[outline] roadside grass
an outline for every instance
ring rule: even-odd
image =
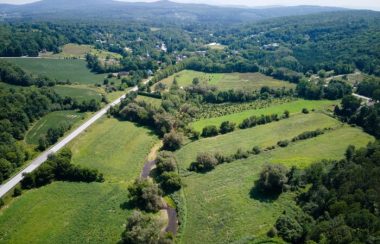
[[[150,104],[155,107],[160,107],[161,105],[161,99],[155,98],[144,96],[139,95],[136,99],[136,101],[143,101],[149,104]]]
[[[61,81],[65,81],[69,80],[73,83],[88,84],[103,84],[103,81],[106,75],[104,74],[96,74],[91,72],[88,68],[85,60],[61,59],[34,58],[33,58],[3,58],[9,62],[14,63],[22,68],[27,72],[34,74],[44,75],[52,79],[55,79]]]
[[[289,140],[305,131],[312,131],[317,129],[334,128],[341,126],[342,124],[338,121],[322,113],[312,113],[308,114],[297,114],[290,117],[290,118],[247,129],[239,130],[224,135],[220,135],[216,137],[205,138],[188,144],[176,153],[181,166],[183,169],[187,169],[190,164],[195,161],[197,152],[219,152],[227,155],[235,153],[240,148],[244,150],[250,150],[255,146],[259,146],[262,150],[266,148],[277,144],[278,141],[287,139]]]
[[[55,111],[48,114],[44,116],[40,119],[30,128],[25,137],[26,143],[31,144],[38,145],[38,141],[41,136],[47,133],[49,128],[57,128],[61,122],[66,122],[70,124],[74,127],[78,123],[82,121],[86,117],[86,113],[81,113],[77,111],[71,110],[64,111]]]
[[[253,156],[247,159],[221,165],[214,170],[205,174],[191,173],[182,177],[185,186],[184,191],[187,218],[181,236],[181,243],[253,243],[261,241],[270,242],[274,240],[266,238],[266,233],[268,232],[282,212],[297,208],[294,201],[295,195],[290,192],[281,194],[278,199],[272,200],[256,198],[251,198],[250,192],[259,176],[262,166],[266,163],[283,163],[288,167],[293,166],[304,167],[322,159],[342,159],[347,146],[351,144],[361,148],[374,139],[360,129],[344,126],[315,138],[295,143],[285,148],[279,148],[269,152],[264,152],[257,156]],[[193,150],[194,158],[196,151],[204,150],[205,143]],[[231,141],[230,146],[235,142]]]
[[[248,89],[252,90],[259,89],[264,86],[268,86],[272,88],[296,88],[295,84],[275,79],[257,72],[258,73],[207,73],[188,70],[184,70],[169,77],[161,81],[160,82],[170,87],[175,77],[180,87],[185,87],[191,85],[194,78],[199,78],[202,84],[207,84],[218,87],[220,90],[239,89]]]
[[[148,129],[136,126],[128,122],[120,122],[115,119],[103,118],[72,142],[69,146],[73,152],[73,163],[97,169],[105,175],[105,183],[79,183],[57,182],[41,188],[27,191],[21,196],[10,202],[8,206],[0,210],[0,243],[116,243],[120,240],[120,236],[124,229],[126,220],[131,212],[127,210],[122,210],[121,205],[128,199],[126,186],[138,177],[151,148],[158,140]]]
[[[192,123],[189,125],[195,130],[201,132],[205,126],[214,125],[219,127],[222,122],[227,121],[233,122],[238,125],[245,119],[251,116],[255,116],[275,114],[283,114],[286,109],[292,114],[301,113],[302,109],[306,108],[311,111],[312,109],[317,110],[326,110],[328,109],[333,110],[334,106],[340,102],[336,101],[324,100],[319,100],[315,101],[299,99],[299,100],[281,104],[277,104],[266,108],[260,109],[254,109],[218,117],[199,120]]]
[[[65,97],[70,97],[76,99],[80,102],[87,100],[95,99],[96,100],[100,102],[102,97],[101,96],[100,92],[98,92],[96,88],[90,88],[83,86],[69,86],[65,85],[65,86],[58,85],[53,87],[54,91],[64,98]]]

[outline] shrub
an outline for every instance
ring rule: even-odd
[[[273,164],[269,164],[264,166],[263,170],[261,171],[259,181],[258,179],[257,185],[259,188],[259,190],[265,193],[279,193],[283,191],[284,186],[287,182],[288,180],[287,176],[288,170],[282,165]]]
[[[160,177],[160,185],[163,190],[168,193],[171,193],[176,191],[180,189],[182,184],[180,176],[175,172],[164,172]]]
[[[210,171],[214,169],[217,165],[218,164],[218,160],[215,157],[215,156],[209,153],[199,153],[195,162],[190,165],[190,169],[191,171],[204,172]]]
[[[0,199],[0,210],[5,204],[5,203],[3,199],[1,197]]]
[[[289,145],[289,141],[287,140],[281,140],[283,141],[279,141],[277,144],[278,146],[283,147],[287,147]]]
[[[267,235],[268,237],[273,238],[276,236],[277,236],[278,232],[276,228],[274,227],[273,227],[268,231]]]
[[[159,174],[161,174],[165,172],[171,172],[176,170],[177,161],[173,153],[171,152],[165,151],[163,151],[159,153],[156,160],[156,167]]]
[[[283,215],[279,217],[279,218],[276,222],[275,226],[278,231],[278,233],[284,240],[289,242],[296,243],[302,237],[303,233],[303,229],[301,225],[293,218],[290,217],[286,215]]]
[[[204,137],[210,137],[217,136],[218,134],[218,130],[216,126],[212,125],[210,126],[205,126],[207,127],[203,128],[202,135]]]
[[[302,113],[307,114],[309,113],[309,110],[307,108],[303,108],[302,111]]]
[[[131,203],[142,210],[149,212],[155,212],[159,211],[162,207],[162,203],[161,198],[162,194],[160,190],[157,185],[152,183],[148,180],[144,180],[136,179],[134,184],[128,187],[129,194]]]
[[[171,131],[171,132],[164,135],[163,144],[163,146],[164,150],[173,151],[180,149],[183,143],[183,135],[184,134],[173,131]]]
[[[284,116],[285,118],[289,118],[290,116],[290,112],[287,110],[284,111]]]
[[[235,129],[236,124],[228,121],[226,121],[222,123],[220,127],[220,133],[223,134],[224,134],[234,131]]]
[[[21,195],[22,194],[22,190],[18,187],[17,186],[14,190],[13,195],[11,196],[16,197],[17,197]]]
[[[308,131],[304,132],[297,136],[292,139],[292,141],[303,140],[305,140],[311,138],[316,137],[320,135],[324,134],[324,131],[319,129],[318,130],[312,131]]]
[[[239,148],[235,154],[234,153],[234,157],[236,160],[248,158],[250,154],[248,154],[250,153]]]
[[[254,146],[256,147],[253,147],[252,152],[254,155],[257,155],[261,153],[261,151],[259,147],[258,146]]]

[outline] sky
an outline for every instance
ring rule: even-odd
[[[266,6],[271,5],[283,5],[287,6],[302,5],[310,5],[331,6],[351,8],[360,9],[369,9],[376,10],[380,11],[380,0],[332,0],[334,1],[328,0],[174,0],[180,2],[184,2],[203,3],[217,5],[244,5],[254,7]],[[18,4],[34,2],[36,0],[0,0],[0,3],[7,3]],[[151,0],[131,0],[134,1],[153,1]],[[123,1],[129,1],[125,0]]]

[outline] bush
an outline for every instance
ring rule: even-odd
[[[171,193],[176,191],[180,189],[182,184],[180,176],[175,172],[164,172],[160,177],[160,185],[163,190],[167,193]]]
[[[289,118],[290,116],[290,112],[287,110],[284,111],[284,116],[285,118]]]
[[[293,143],[295,141],[301,140],[305,140],[311,138],[316,137],[320,135],[324,134],[324,131],[319,129],[318,130],[312,131],[308,131],[304,132],[297,136],[292,139]]]
[[[207,127],[203,128],[202,135],[204,137],[210,137],[217,136],[219,132],[218,131],[217,127],[213,125],[209,126],[205,126]]]
[[[287,147],[289,145],[289,141],[287,140],[281,140],[283,141],[279,141],[277,144],[278,146],[283,147]]]
[[[275,226],[278,231],[278,233],[284,240],[289,242],[296,243],[302,237],[303,233],[303,229],[301,225],[293,218],[290,217],[286,215],[281,215],[276,222]]]
[[[183,135],[184,134],[173,131],[171,131],[171,132],[164,135],[163,144],[163,148],[164,150],[173,151],[180,149],[183,143]]]
[[[5,204],[5,203],[3,199],[1,197],[0,199],[0,210]]]
[[[22,190],[18,187],[17,186],[14,190],[13,195],[11,196],[16,197],[17,197],[21,195],[22,194]]]
[[[261,151],[259,147],[258,146],[254,146],[256,147],[253,147],[252,152],[254,155],[257,155],[261,153]]]
[[[270,165],[265,165],[263,169],[260,174],[260,177],[257,183],[259,190],[265,193],[271,194],[275,193],[279,193],[283,191],[284,187],[288,180],[287,176],[288,170],[282,165],[272,164],[268,164]]]
[[[278,232],[276,228],[274,227],[273,227],[267,232],[267,236],[271,238],[275,238],[273,237],[277,236]]]
[[[156,168],[159,174],[161,174],[165,172],[171,172],[176,170],[177,161],[173,153],[171,153],[173,152],[163,151],[159,153],[156,160]]]
[[[148,180],[144,180],[136,179],[134,184],[128,187],[129,194],[131,203],[142,210],[149,212],[155,212],[159,211],[162,207],[162,203],[161,198],[162,194],[160,190],[157,185],[152,183]]]
[[[234,157],[236,160],[248,158],[250,154],[248,154],[250,153],[239,148],[235,154],[234,153]]]
[[[307,114],[309,114],[309,110],[307,108],[303,108],[302,111],[302,113]]]
[[[222,123],[220,127],[220,133],[223,134],[224,134],[234,131],[235,129],[236,124],[228,121],[226,121]]]
[[[218,160],[215,157],[215,156],[209,153],[199,153],[195,162],[190,165],[190,170],[192,171],[201,172],[205,172],[213,170],[217,165],[218,164]]]

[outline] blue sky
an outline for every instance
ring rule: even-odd
[[[333,0],[335,1],[327,0],[253,0],[255,1],[249,0],[175,0],[181,2],[187,2],[202,3],[218,5],[238,5],[257,6],[280,5],[285,5],[289,6],[298,5],[311,5],[334,6],[351,8],[362,9],[367,9],[380,10],[380,0]],[[0,3],[8,3],[19,4],[36,1],[34,0],[0,0]],[[150,0],[144,0],[147,1],[152,1]],[[133,0],[138,1],[140,0]]]

